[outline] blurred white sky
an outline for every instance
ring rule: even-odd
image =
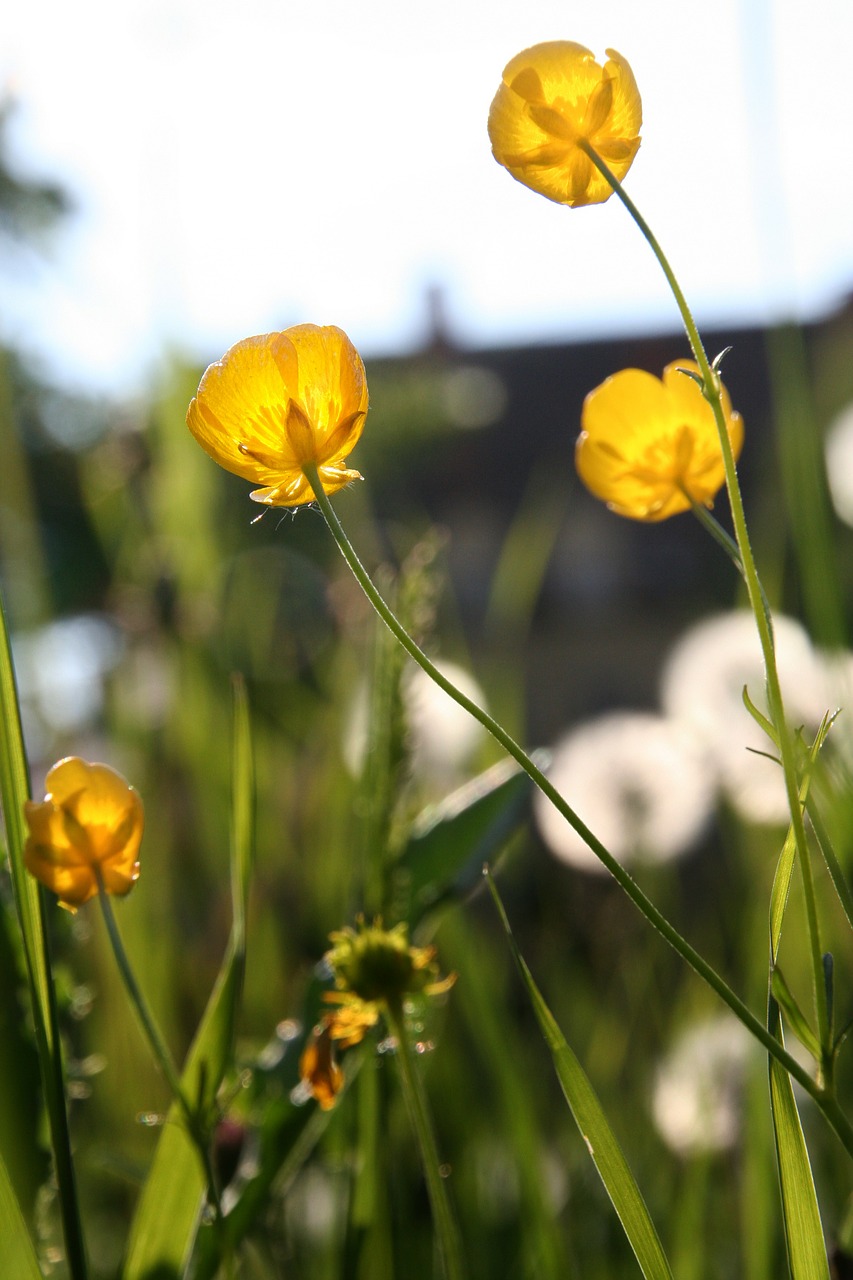
[[[27,252],[3,278],[2,334],[47,362],[54,375],[88,388],[133,389],[169,344],[206,361],[243,336],[305,321],[340,324],[366,356],[414,347],[424,335],[426,286],[443,285],[453,331],[465,344],[504,343],[677,325],[675,310],[649,251],[618,202],[574,211],[556,206],[515,183],[491,158],[485,120],[504,65],[516,52],[542,39],[575,39],[602,56],[607,45],[629,58],[644,98],[643,144],[626,184],[669,254],[701,322],[759,320],[792,311],[805,316],[836,305],[853,286],[853,195],[849,138],[853,108],[853,2],[847,0],[660,0],[592,0],[570,7],[562,0],[434,0],[427,6],[393,0],[240,0],[19,0],[5,15],[0,80],[20,100],[13,136],[19,169],[66,182],[78,211],[41,255]]]

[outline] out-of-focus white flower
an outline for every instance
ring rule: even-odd
[[[680,726],[655,714],[623,712],[606,715],[578,726],[554,748],[549,774],[551,782],[608,850],[623,864],[635,859],[658,863],[670,860],[689,850],[703,832],[713,807],[715,792],[714,776],[693,737]],[[555,856],[572,865],[589,871],[603,870],[599,860],[545,797],[537,793],[534,800],[535,819],[543,840]]]
[[[653,1088],[651,1104],[654,1122],[665,1143],[678,1154],[685,1155],[726,1150],[736,1144],[740,1132],[743,1088],[746,1068],[753,1045],[748,1033],[734,1017],[724,1014],[696,1025],[681,1033],[658,1068]]]
[[[445,788],[460,781],[485,735],[483,727],[431,680],[413,661],[404,672],[401,689],[409,735],[413,770],[420,780]],[[344,757],[350,771],[355,774],[362,766],[367,739],[368,699],[366,689],[362,688],[356,694],[343,746]],[[471,674],[457,664],[442,660],[435,663],[439,671],[470,699],[482,707],[486,706],[483,691]]]
[[[853,526],[853,403],[842,411],[830,426],[825,440],[825,457],[830,494],[837,516],[848,525]]]
[[[441,784],[452,783],[466,769],[483,740],[486,731],[462,707],[441,690],[421,668],[412,663],[403,677],[402,689],[411,736],[413,766],[415,771]],[[442,674],[473,702],[485,709],[484,693],[470,672],[451,662],[439,661],[434,664]]]
[[[661,695],[664,712],[692,730],[713,759],[723,789],[740,816],[757,823],[784,823],[788,810],[781,767],[757,752],[774,753],[774,747],[744,707],[742,693],[745,685],[753,703],[767,715],[764,668],[755,620],[747,610],[712,616],[688,630],[671,650],[662,672]],[[792,728],[816,729],[829,705],[828,670],[801,625],[786,616],[775,616],[774,629],[777,665],[788,721]]]

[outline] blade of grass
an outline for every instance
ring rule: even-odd
[[[789,1074],[774,1057],[768,1059],[772,1117],[782,1201],[783,1220],[792,1280],[829,1280],[828,1263],[811,1169]],[[795,833],[791,825],[784,841],[772,887],[770,913],[770,966],[767,1026],[769,1031],[783,1044],[780,1007],[773,993],[773,981],[796,850]],[[804,804],[807,797],[810,775],[808,770],[801,784],[801,797]],[[822,738],[820,732],[812,748],[810,764],[814,761]]]
[[[535,1093],[529,1089],[525,1057],[520,1053],[515,1025],[507,1026],[503,988],[487,940],[471,918],[454,911],[442,921],[441,954],[448,966],[465,975],[453,990],[454,1004],[460,1007],[477,1051],[473,1069],[483,1075],[483,1089],[494,1088],[498,1112],[503,1118],[503,1135],[508,1141],[517,1170],[520,1190],[519,1227],[522,1233],[518,1275],[543,1280],[561,1280],[571,1272],[565,1222],[556,1214],[547,1183],[542,1174],[543,1138]]]
[[[789,988],[780,968],[776,967],[771,971],[771,992],[784,1013],[788,1023],[799,1041],[818,1063],[821,1059],[821,1049],[819,1043],[806,1018]]]
[[[817,804],[810,797],[807,802],[807,813],[817,840],[818,847],[826,865],[838,897],[849,923],[853,929],[853,896],[848,885],[846,875],[840,863]]]
[[[16,1280],[43,1280],[34,1246],[19,1204],[14,1192],[5,1162],[0,1155],[0,1239],[3,1243],[3,1263],[6,1274]]]
[[[770,926],[771,963],[775,964],[780,944],[782,924],[787,903],[796,850],[796,836],[793,824],[790,824],[778,862],[771,893]],[[805,806],[808,799],[812,772],[818,756],[831,726],[833,718],[825,715],[809,749],[807,763],[800,783],[799,798],[801,806]],[[744,689],[744,699],[748,707],[752,707]]]
[[[429,1197],[437,1245],[445,1280],[464,1280],[467,1274],[461,1239],[454,1211],[443,1175],[435,1131],[422,1080],[416,1067],[414,1047],[407,1029],[401,1001],[395,1004],[389,1001],[386,1007],[386,1019],[397,1044],[396,1060],[401,1088],[420,1151],[422,1166]]]
[[[796,844],[793,828],[789,826],[777,865],[771,892],[770,917],[771,964],[775,964],[781,938],[782,925],[788,900],[791,879],[796,853]]]
[[[21,930],[37,1035],[50,1047],[49,1026],[48,976],[43,954],[43,933],[37,883],[27,872],[22,858],[27,834],[23,807],[30,796],[29,774],[24,747],[16,683],[3,602],[0,597],[0,786],[12,884],[16,910]]]
[[[771,1105],[782,1201],[785,1234],[792,1280],[829,1280],[829,1271],[823,1233],[810,1163],[789,1075],[775,1059],[769,1058]],[[778,1025],[778,1007],[771,996],[769,1021]]]
[[[244,682],[234,679],[234,701],[232,827],[230,852],[233,911],[231,934],[220,972],[187,1058],[182,1077],[183,1090],[203,1114],[215,1107],[216,1095],[232,1057],[236,1019],[242,991],[245,956],[245,908],[254,854],[254,776],[248,707]],[[133,1221],[123,1275],[125,1280],[149,1280],[152,1275],[167,1277],[182,1276],[191,1255],[202,1214],[206,1181],[196,1147],[182,1123],[179,1105],[172,1104]]]
[[[590,1082],[552,1015],[516,945],[503,904],[493,879],[487,870],[488,884],[506,934],[508,944],[525,986],[545,1040],[551,1052],[556,1072],[570,1109],[624,1230],[644,1277],[648,1280],[672,1280],[672,1272],[643,1198],[623,1153]]]
[[[36,1045],[53,1152],[68,1266],[72,1280],[85,1280],[87,1269],[85,1248],[68,1127],[64,1076],[55,995],[51,977],[49,943],[45,927],[45,892],[28,873],[23,860],[26,837],[24,806],[30,795],[29,773],[25,754],[16,682],[4,606],[0,595],[0,787],[15,908],[21,931]]]

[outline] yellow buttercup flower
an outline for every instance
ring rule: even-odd
[[[231,347],[221,359],[206,370],[187,412],[187,426],[201,446],[223,468],[261,486],[249,495],[254,501],[270,506],[295,506],[313,501],[314,494],[305,473],[305,465],[316,466],[323,489],[330,495],[361,475],[346,468],[346,459],[360,437],[369,401],[363,362],[347,336],[335,326],[300,325],[281,332],[248,338]]]
[[[336,989],[325,994],[326,1002],[340,1006],[325,1015],[309,1037],[300,1061],[300,1077],[323,1109],[332,1108],[343,1085],[343,1075],[334,1058],[334,1048],[346,1049],[359,1043],[389,1007],[399,1010],[414,996],[433,996],[448,991],[455,981],[455,974],[441,979],[435,959],[435,947],[410,947],[405,922],[387,931],[378,920],[369,925],[361,918],[356,929],[346,928],[331,935],[333,946],[325,957],[335,976]]]
[[[608,50],[605,65],[600,67],[590,50],[569,40],[539,43],[514,57],[503,71],[503,81],[491,105],[488,126],[494,157],[520,182],[551,200],[574,207],[606,201],[613,189],[579,144],[586,143],[604,160],[619,181],[628,171],[639,147],[642,110],[640,95],[630,66],[615,50]]]
[[[685,360],[668,365],[661,379],[639,369],[626,369],[612,376],[587,396],[582,410],[582,430],[576,446],[576,467],[584,484],[618,514],[644,521],[659,521],[690,508],[693,503],[709,507],[726,478],[714,413],[695,380],[679,370],[699,371],[694,361]],[[732,409],[727,390],[721,386],[722,406],[735,459],[739,455],[743,440],[743,419]]]
[[[116,771],[105,764],[90,764],[77,757],[68,757],[55,764],[46,775],[46,795],[42,802],[26,802],[25,816],[29,831],[24,852],[25,863],[30,872],[59,897],[62,904],[72,910],[98,893],[100,877],[108,894],[124,895],[131,889],[139,874],[138,854],[144,819],[142,802],[136,790]]]

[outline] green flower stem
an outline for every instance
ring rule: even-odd
[[[641,913],[671,946],[718,995],[747,1029],[805,1090],[829,1119],[830,1115],[829,1100],[821,1088],[785,1049],[731,989],[717,972],[687,941],[648,898],[630,875],[583,822],[529,756],[491,716],[452,684],[435,666],[409,635],[378,592],[351,544],[320,482],[316,466],[306,465],[304,469],[329,528],[346,562],[375,611],[410,656],[441,689],[478,721],[519,765],[599,859]],[[853,1157],[853,1127],[835,1107],[832,1111],[832,1125],[849,1154]]]
[[[442,1174],[437,1142],[422,1081],[413,1063],[413,1046],[405,1025],[402,1004],[390,1004],[386,1005],[386,1019],[397,1044],[396,1058],[399,1068],[402,1091],[407,1105],[420,1149],[422,1162],[444,1265],[446,1280],[464,1280],[467,1276],[458,1229]]]
[[[786,721],[776,662],[771,618],[752,552],[740,487],[723,407],[720,377],[709,361],[692,314],[668,260],[647,222],[613,173],[588,142],[581,140],[578,144],[609,183],[648,243],[664,273],[678,307],[690,345],[703,379],[703,392],[713,411],[720,441],[732,518],[745,583],[758,631],[765,668],[766,687],[771,719],[777,734],[786,790],[803,882],[809,934],[815,1007],[821,1045],[825,1056],[829,1051],[829,1019],[823,974],[822,955],[809,851],[799,793],[794,745]]]
[[[207,1139],[198,1115],[191,1105],[183,1089],[179,1073],[161,1032],[137,982],[124,947],[100,867],[96,865],[95,872],[98,883],[100,906],[119,972],[137,1017],[157,1063],[169,1087],[173,1097],[181,1109],[187,1129],[200,1157],[208,1186],[208,1196],[217,1220],[221,1220],[221,1205]]]
[[[704,504],[698,502],[682,486],[682,491],[691,505],[691,510],[698,521],[725,552],[739,573],[743,576],[744,572],[739,549],[735,541],[719,523]]]

